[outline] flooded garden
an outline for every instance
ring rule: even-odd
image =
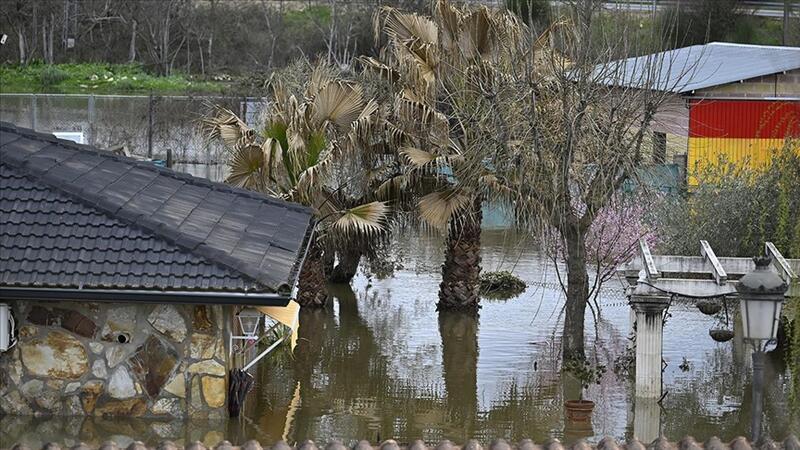
[[[701,441],[716,435],[724,440],[748,433],[750,419],[751,357],[739,334],[727,343],[717,343],[708,335],[718,319],[702,314],[691,300],[671,304],[664,328],[663,398],[660,403],[636,404],[632,378],[624,369],[631,330],[631,314],[619,279],[608,283],[599,298],[599,318],[587,313],[587,353],[608,368],[598,383],[589,387],[586,397],[597,403],[590,425],[574,425],[565,419],[564,402],[576,394],[575,382],[561,371],[559,359],[564,300],[551,260],[542,257],[527,236],[499,230],[485,230],[482,237],[484,270],[512,270],[529,285],[523,294],[503,301],[484,298],[478,319],[435,310],[441,256],[441,236],[409,234],[395,240],[392,251],[403,255],[403,267],[381,280],[361,272],[350,285],[330,285],[332,300],[325,309],[301,311],[298,345],[293,357],[286,347],[259,363],[254,373],[256,380],[240,418],[222,421],[79,418],[5,417],[0,432],[0,442],[19,442],[34,447],[48,441],[98,443],[112,438],[122,446],[136,439],[153,445],[166,438],[182,444],[197,440],[213,445],[220,440],[258,439],[262,442],[341,439],[345,443],[366,439],[377,441],[391,437],[401,442],[476,439],[487,441],[499,436],[513,442],[528,437],[539,443],[554,437],[570,443],[582,437],[594,443],[606,435],[624,440],[649,429],[674,441],[688,434]],[[796,396],[790,391],[790,373],[780,351],[767,352],[764,429],[771,437],[798,433]]]

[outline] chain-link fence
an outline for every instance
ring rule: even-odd
[[[224,180],[226,173],[226,154],[219,144],[206,142],[200,130],[199,119],[216,105],[230,109],[246,119],[253,126],[264,104],[262,98],[230,97],[141,96],[35,94],[2,94],[0,98],[0,120],[44,132],[65,132],[80,133],[84,143],[138,157],[166,160],[169,152],[175,169],[217,181]]]

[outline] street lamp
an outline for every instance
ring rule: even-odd
[[[240,311],[237,316],[242,333],[249,339],[255,339],[261,319],[263,313],[252,307],[247,307]]]
[[[763,377],[765,355],[763,351],[763,343],[776,339],[784,295],[788,288],[788,284],[774,272],[770,270],[771,257],[755,257],[754,261],[756,266],[755,270],[742,277],[736,286],[737,293],[739,294],[744,338],[752,342],[754,347],[753,360],[753,388],[752,397],[753,401],[752,422],[752,438],[754,442],[760,440],[763,391]]]

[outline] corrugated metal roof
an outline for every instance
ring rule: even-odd
[[[221,292],[287,292],[293,285],[313,223],[312,213],[308,208],[177,172],[21,128],[0,121],[0,287],[108,289]]]
[[[601,84],[640,88],[654,88],[658,90],[680,93],[726,84],[800,68],[800,47],[785,47],[713,42],[705,45],[696,45],[648,55],[620,60],[597,66],[595,74]]]

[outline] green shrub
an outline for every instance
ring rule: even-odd
[[[524,291],[527,287],[524,281],[510,272],[506,271],[497,271],[495,272],[486,272],[481,274],[480,281],[480,285],[481,293],[485,295],[497,298],[506,298],[518,295]]]
[[[743,169],[741,161],[737,166],[723,161],[698,175],[699,185],[683,197],[666,198],[657,208],[654,217],[659,242],[658,251],[663,254],[698,255],[700,240],[707,240],[718,256],[736,256],[745,257],[763,254],[765,241],[773,242],[786,258],[800,257],[800,190],[800,141],[787,141],[783,148],[777,151],[770,166],[765,170]]]
[[[42,87],[46,88],[54,86],[68,79],[69,79],[69,74],[65,71],[57,67],[53,66],[48,66],[41,70],[39,77],[39,81]]]

